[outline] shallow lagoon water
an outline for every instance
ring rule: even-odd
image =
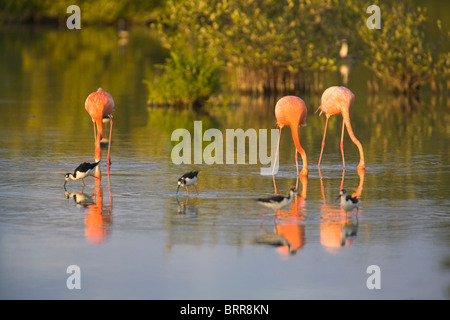
[[[15,48],[5,37],[1,45],[11,48],[2,60],[0,82],[2,116],[0,122],[0,296],[4,299],[448,299],[450,294],[449,215],[449,104],[446,96],[423,96],[418,107],[405,109],[403,103],[388,96],[372,99],[361,85],[361,72],[350,73],[348,85],[357,97],[351,111],[353,128],[365,151],[367,168],[362,176],[356,170],[360,155],[347,136],[345,145],[347,167],[343,175],[339,146],[341,118],[331,117],[321,170],[316,169],[325,120],[314,113],[320,95],[303,97],[309,109],[308,126],[300,129],[301,142],[308,155],[309,177],[299,185],[301,197],[291,206],[274,214],[255,202],[255,198],[274,194],[272,177],[259,175],[262,164],[173,164],[171,134],[176,127],[192,130],[194,120],[203,120],[203,128],[234,129],[275,129],[273,110],[277,97],[267,99],[240,97],[233,106],[213,108],[207,115],[186,111],[147,108],[145,86],[139,81],[152,75],[149,53],[136,57],[131,54],[139,49],[139,38],[148,35],[131,33],[129,46],[112,51],[111,62],[103,62],[103,77],[94,72],[70,79],[86,62],[82,58],[50,65],[53,58],[29,53],[49,50],[38,46],[41,40],[29,41],[23,36]],[[93,124],[84,109],[85,96],[100,87],[114,95],[116,106],[110,171],[101,163],[101,179],[87,178],[84,189],[81,182],[69,181],[64,191],[64,174],[73,170],[80,162],[93,160]],[[286,193],[296,183],[294,155],[289,129],[283,129],[280,170],[275,177],[279,193]],[[360,212],[343,213],[336,198],[341,184],[349,191],[360,191]],[[200,170],[198,196],[192,188],[189,198],[183,189],[176,195],[177,180],[185,171]],[[69,265],[78,265],[81,271],[81,290],[69,290],[66,284]],[[278,235],[290,240],[291,249],[256,243],[255,239]],[[369,289],[367,268],[373,264],[380,268],[381,289]],[[51,42],[53,31],[40,31],[39,36]],[[329,84],[340,84],[339,75],[330,75]],[[132,62],[141,63],[142,69],[131,67]],[[62,31],[57,38],[73,36]]]

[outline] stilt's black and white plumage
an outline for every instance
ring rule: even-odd
[[[186,188],[188,195],[189,195],[188,185],[189,186],[194,186],[195,189],[198,196],[198,192],[195,186],[197,185],[197,180],[199,172],[200,171],[194,171],[186,173],[185,174],[181,176],[182,177],[178,179],[178,183],[177,194],[181,185],[182,186]]]
[[[271,209],[277,210],[289,204],[294,200],[295,196],[297,193],[297,189],[295,188],[291,188],[289,192],[289,195],[285,196],[286,195],[277,195],[265,198],[261,198],[257,199],[258,203]]]
[[[342,209],[344,209],[346,211],[350,211],[356,208],[358,212],[359,208],[359,200],[355,197],[350,196],[352,195],[348,195],[347,196],[345,188],[340,191],[340,202]]]
[[[75,169],[73,174],[68,172],[65,176],[65,180],[64,187],[69,179],[75,180],[79,180],[80,178],[83,182],[83,185],[85,185],[84,180],[84,178],[92,174],[93,171],[97,166],[100,162],[100,161],[93,163],[84,162],[82,163]]]

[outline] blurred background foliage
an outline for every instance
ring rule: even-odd
[[[323,82],[320,77],[322,71],[335,71],[342,60],[359,61],[372,70],[377,81],[397,94],[417,94],[423,86],[429,85],[432,90],[446,90],[442,81],[448,79],[450,67],[449,32],[443,30],[441,20],[434,21],[437,38],[433,39],[426,36],[425,30],[427,18],[425,9],[409,1],[386,1],[380,4],[382,29],[370,29],[365,25],[369,15],[359,1],[332,0],[328,1],[311,0],[295,1],[291,0],[245,1],[232,0],[209,1],[203,0],[185,1],[167,0],[164,12],[153,25],[167,48],[174,52],[194,52],[212,56],[209,63],[223,62],[226,70],[235,73],[237,89],[241,91],[274,92],[319,92],[323,90]],[[338,56],[338,50],[343,45],[347,46],[347,52]],[[378,83],[371,88],[379,88]]]
[[[66,12],[69,5],[77,5],[80,7],[82,16],[82,24],[87,25],[98,24],[102,25],[107,24],[114,24],[120,20],[124,20],[135,23],[147,23],[154,20],[159,13],[159,10],[164,6],[165,0],[153,0],[149,1],[143,0],[119,0],[115,1],[109,0],[97,0],[93,1],[89,0],[2,0],[0,3],[0,20],[4,23],[51,23],[56,22],[64,26],[68,16]]]
[[[449,92],[450,48],[448,20],[438,18],[445,17],[450,5],[441,2],[431,7],[432,17],[415,1],[372,1],[366,4],[356,0],[268,0],[264,1],[252,0],[245,1],[231,0],[166,0],[148,1],[140,0],[98,1],[36,0],[2,0],[0,4],[0,20],[3,26],[10,24],[41,23],[57,24],[64,29],[67,17],[66,8],[74,3],[81,8],[82,28],[91,28],[95,25],[114,25],[128,37],[127,32],[137,23],[152,29],[165,51],[165,59],[145,79],[149,93],[148,102],[152,104],[165,104],[195,106],[203,106],[208,100],[224,91],[267,93],[318,93],[324,90],[326,72],[338,70],[342,72],[356,64],[362,64],[373,72],[373,78],[369,85],[372,90],[384,89],[399,95],[416,95],[425,89],[436,92]],[[381,30],[370,29],[365,25],[369,15],[365,10],[372,4],[380,5],[381,12]],[[59,55],[55,50],[52,54],[54,59],[67,59],[67,55]],[[348,50],[345,55],[339,55],[344,44]],[[105,59],[111,52],[105,46]],[[84,44],[77,42],[66,44],[71,46]],[[90,57],[80,59],[88,61]]]
[[[425,24],[427,20],[426,10],[421,7],[413,7],[401,2],[390,3],[384,2],[380,4],[380,8],[383,13],[383,26],[377,33],[367,28],[357,28],[357,34],[363,44],[361,48],[361,53],[365,58],[363,63],[372,70],[377,77],[390,85],[396,93],[417,93],[423,85],[433,85],[433,90],[437,90],[441,80],[449,77],[450,71],[449,33],[442,30],[442,23],[439,19],[434,22],[438,37],[435,41],[426,37]]]

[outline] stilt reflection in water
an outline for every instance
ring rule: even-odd
[[[177,196],[176,198],[178,204],[177,206],[178,210],[178,214],[183,215],[198,215],[198,211],[196,203],[198,198],[194,197],[192,203],[189,203],[190,198],[188,197],[187,196],[184,202],[179,200]]]
[[[65,195],[67,199],[73,198],[76,204],[84,209],[85,217],[85,236],[88,242],[94,244],[100,244],[105,242],[111,229],[112,223],[112,217],[113,201],[110,178],[109,171],[108,174],[109,205],[104,205],[104,190],[101,184],[101,173],[99,167],[96,167],[95,176],[96,174],[95,185],[91,188],[90,186],[89,189],[93,189],[93,194],[89,194],[85,192],[85,185],[80,192],[75,191],[70,193],[65,187]]]

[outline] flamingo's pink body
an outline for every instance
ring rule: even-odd
[[[349,109],[353,102],[355,96],[348,88],[341,86],[332,86],[334,87],[327,88],[322,95],[320,109],[321,111],[319,115],[324,113],[326,117],[326,121],[318,165],[320,167],[322,155],[325,144],[325,140],[328,121],[330,116],[338,114],[342,114],[343,120],[341,139],[340,145],[343,163],[343,167],[345,168],[345,163],[343,145],[344,128],[345,126],[351,139],[359,149],[360,157],[360,162],[357,169],[364,169],[365,167],[364,154],[363,149],[361,144],[354,134],[351,126],[349,113]]]
[[[298,129],[299,125],[306,126],[307,109],[303,100],[296,96],[285,96],[278,101],[275,108],[275,113],[277,120],[277,124],[280,128],[277,148],[275,155],[275,164],[278,156],[281,131],[284,126],[289,126],[291,129],[292,138],[296,147],[295,156],[297,172],[297,178],[299,174],[298,167],[298,158],[297,151],[301,155],[303,162],[303,166],[300,175],[308,175],[307,164],[307,159],[305,151],[301,146],[298,134]],[[298,186],[298,178],[297,180],[297,188]]]
[[[95,161],[101,161],[101,149],[100,142],[103,137],[103,117],[110,117],[110,131],[109,140],[107,160],[109,166],[110,162],[111,164],[110,157],[111,133],[112,133],[113,119],[112,114],[114,111],[114,102],[112,96],[107,92],[103,91],[100,87],[96,92],[91,93],[87,98],[85,102],[85,108],[91,117],[93,122],[94,129],[95,145]]]

